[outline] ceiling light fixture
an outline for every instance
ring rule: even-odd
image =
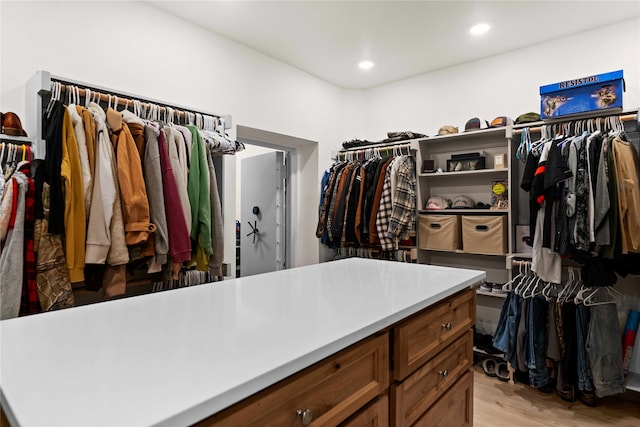
[[[367,60],[363,61],[361,61],[358,65],[360,69],[366,70],[371,69],[374,65],[375,64],[371,61]]]
[[[480,23],[475,25],[470,29],[470,33],[474,35],[480,35],[485,33],[489,31],[491,27],[490,26],[489,24],[484,23]]]

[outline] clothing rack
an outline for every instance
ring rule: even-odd
[[[75,97],[79,102],[79,98],[88,96],[114,107],[121,106],[132,109],[136,108],[148,114],[155,114],[157,119],[162,118],[169,120],[174,117],[186,123],[194,124],[200,128],[208,127],[213,121],[225,129],[232,128],[232,119],[231,115],[211,113],[189,107],[128,93],[53,75],[46,71],[42,70],[36,72],[26,84],[26,115],[27,133],[34,136],[33,147],[35,159],[44,159],[46,153],[42,125],[42,113],[46,107],[52,94],[52,90],[57,84],[65,96]]]
[[[622,123],[633,121],[636,122],[636,129],[640,129],[640,116],[637,109],[622,112],[618,111],[608,113],[604,112],[600,112],[596,115],[592,114],[585,116],[572,116],[560,118],[546,119],[542,122],[536,122],[536,126],[530,128],[526,125],[521,125],[516,129],[514,129],[514,134],[519,135],[528,127],[530,132],[542,132],[546,129],[559,129],[566,128],[574,130],[582,124],[583,130],[588,130],[590,120],[593,124],[593,129],[603,129],[608,130],[607,126],[607,119],[616,118]]]
[[[385,157],[401,155],[414,155],[416,150],[411,143],[407,143],[406,141],[396,143],[345,149],[333,153],[332,159],[337,160],[367,160],[376,157]]]
[[[17,142],[9,140],[5,141],[2,137],[0,144],[0,164],[11,162],[15,163],[24,160],[31,161],[33,157],[30,145],[26,142]]]

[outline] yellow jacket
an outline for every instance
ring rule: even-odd
[[[61,175],[64,198],[65,249],[66,261],[71,283],[84,281],[85,250],[86,232],[86,217],[82,171],[77,143],[71,118],[65,107],[62,130],[62,152]]]

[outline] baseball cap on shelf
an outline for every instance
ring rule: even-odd
[[[490,127],[493,128],[506,126],[515,124],[511,118],[504,116],[499,116],[492,120]]]
[[[473,200],[468,196],[464,195],[459,195],[454,198],[451,206],[453,209],[466,208],[474,208],[475,204]]]
[[[437,134],[438,135],[442,135],[457,134],[458,132],[458,128],[453,126],[445,125],[440,128]]]
[[[432,210],[439,210],[446,209],[450,207],[450,200],[440,196],[433,196],[428,199],[428,200],[425,206],[425,209]]]
[[[516,118],[515,123],[516,124],[521,124],[525,123],[536,122],[541,120],[541,116],[538,114],[534,112],[530,112],[522,114]]]
[[[465,131],[470,131],[488,128],[489,126],[488,122],[477,117],[474,117],[466,122],[465,127]]]

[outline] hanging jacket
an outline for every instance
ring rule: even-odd
[[[408,238],[409,232],[412,231],[415,222],[416,202],[416,189],[415,162],[413,156],[401,156],[398,161],[399,165],[396,177],[396,188],[393,199],[393,207],[389,221],[389,225],[387,233],[387,237],[396,241]]]
[[[172,164],[169,157],[168,148],[169,145],[165,137],[164,129],[161,129],[158,138],[158,143],[162,173],[162,182],[164,193],[165,210],[167,221],[169,240],[169,252],[174,264],[179,264],[188,260],[191,258],[191,245],[189,236],[189,232],[183,210],[178,208],[180,205],[180,199],[178,187],[176,183]]]
[[[222,265],[224,257],[224,244],[222,211],[217,182],[216,171],[211,152],[208,147],[205,147],[209,169],[211,214],[211,236],[213,253],[209,258],[209,273],[221,280],[223,277]]]
[[[116,183],[111,164],[115,161],[113,149],[108,137],[108,133],[104,119],[104,113],[98,105],[92,104],[90,108],[95,115],[95,121],[97,133],[97,141],[95,145],[94,170],[92,201],[89,212],[89,221],[87,230],[85,263],[90,264],[105,264],[112,243],[111,238],[111,223],[114,213],[114,205],[116,201]]]
[[[72,123],[74,133],[76,138],[82,175],[84,202],[85,200],[85,212],[89,212],[89,206],[91,198],[92,179],[89,161],[86,139],[84,124],[75,104],[71,104],[66,108]]]
[[[51,202],[49,224],[49,232],[54,234],[64,235],[65,229],[65,207],[62,187],[61,172],[63,137],[62,129],[64,116],[66,109],[60,101],[54,101],[51,111],[46,116],[44,128],[44,138],[46,142],[45,168],[44,181],[50,185]]]
[[[380,207],[380,205],[383,189],[385,182],[386,172],[393,159],[394,158],[387,158],[382,164],[377,182],[376,190],[374,195],[369,224],[369,244],[377,244],[380,240],[377,228],[377,218]]]
[[[393,203],[391,191],[391,174],[392,172],[394,159],[387,168],[385,172],[384,182],[380,198],[379,207],[377,214],[375,223],[382,250],[385,251],[393,250],[393,240],[389,238],[387,232],[389,228],[389,222],[393,207]]]
[[[198,129],[194,126],[188,126],[192,134],[192,141],[189,177],[187,187],[191,210],[192,225],[190,234],[191,238],[196,244],[198,248],[196,252],[197,266],[198,270],[207,270],[208,266],[208,258],[213,252],[211,238],[211,209],[208,166],[203,144]]]
[[[25,201],[28,184],[27,177],[20,172],[15,172],[8,182],[13,189],[13,193],[15,200],[15,220],[10,222],[6,238],[5,247],[0,258],[0,320],[14,318],[18,316],[20,308],[23,280],[24,250]]]
[[[149,201],[151,220],[156,226],[155,239],[155,257],[150,261],[148,272],[151,273],[160,271],[160,267],[167,263],[167,255],[169,250],[168,231],[162,176],[158,138],[160,131],[158,126],[147,125],[145,128],[145,149],[143,165],[143,172]]]
[[[120,190],[118,176],[118,172],[115,155],[109,137],[106,121],[106,115],[103,109],[97,103],[89,103],[89,109],[93,115],[97,134],[97,147],[102,147],[100,151],[104,160],[109,160],[105,167],[111,169],[111,174],[104,170],[106,176],[102,182],[107,186],[107,191],[113,191],[113,203],[107,194],[104,208],[109,210],[109,205],[112,205],[110,221],[107,221],[110,215],[106,212],[104,213],[106,226],[108,227],[108,237],[110,241],[106,260],[109,265],[114,266],[126,265],[129,261],[129,256],[125,238],[124,225],[120,196]],[[112,177],[111,181],[106,180],[109,175]],[[111,185],[113,185],[113,190],[109,190]]]
[[[623,140],[620,136],[616,136],[612,142],[612,148],[614,155],[617,186],[619,214],[619,227],[621,238],[621,253],[626,254],[630,252],[640,252],[640,188],[638,180],[639,175],[637,154],[633,146],[630,142]]]
[[[169,158],[174,179],[178,193],[189,235],[191,231],[192,225],[191,209],[187,189],[188,175],[187,171],[183,171],[183,166],[180,160],[178,147],[184,147],[184,140],[181,133],[171,126],[164,126],[163,129],[165,135]],[[186,154],[186,149],[182,152]]]
[[[125,236],[127,245],[137,245],[145,242],[151,233],[155,232],[155,225],[150,222],[149,206],[142,171],[140,157],[131,134],[126,123],[122,119],[122,114],[110,108],[107,112],[107,121],[112,133],[111,138],[117,160],[120,189],[125,227]]]
[[[72,283],[84,281],[86,229],[86,218],[84,188],[80,158],[78,147],[70,115],[65,107],[62,130],[63,141],[62,150],[61,176],[64,190],[64,219],[65,253],[70,279]]]
[[[123,110],[122,113],[123,120],[129,128],[140,158],[140,163],[144,176],[145,138],[145,124],[138,116],[127,110]],[[137,246],[130,248],[130,256],[131,260],[142,258],[147,258],[155,256],[155,232],[150,234],[148,238],[141,246]],[[149,182],[145,179],[143,179],[148,200],[149,186]],[[151,210],[151,202],[149,202],[150,217],[152,220],[153,216]],[[157,227],[155,222],[151,221]]]
[[[49,185],[44,183],[42,192],[43,212],[43,219],[36,219],[34,233],[35,249],[37,253],[36,276],[38,299],[42,310],[46,311],[73,307],[75,303],[64,255],[61,236],[47,233],[50,200]]]
[[[93,182],[95,171],[95,152],[96,136],[97,136],[94,119],[92,113],[87,108],[77,105],[76,109],[79,115],[81,116],[84,129],[88,160],[90,173],[92,181]],[[90,186],[90,196],[92,193],[92,189]]]

